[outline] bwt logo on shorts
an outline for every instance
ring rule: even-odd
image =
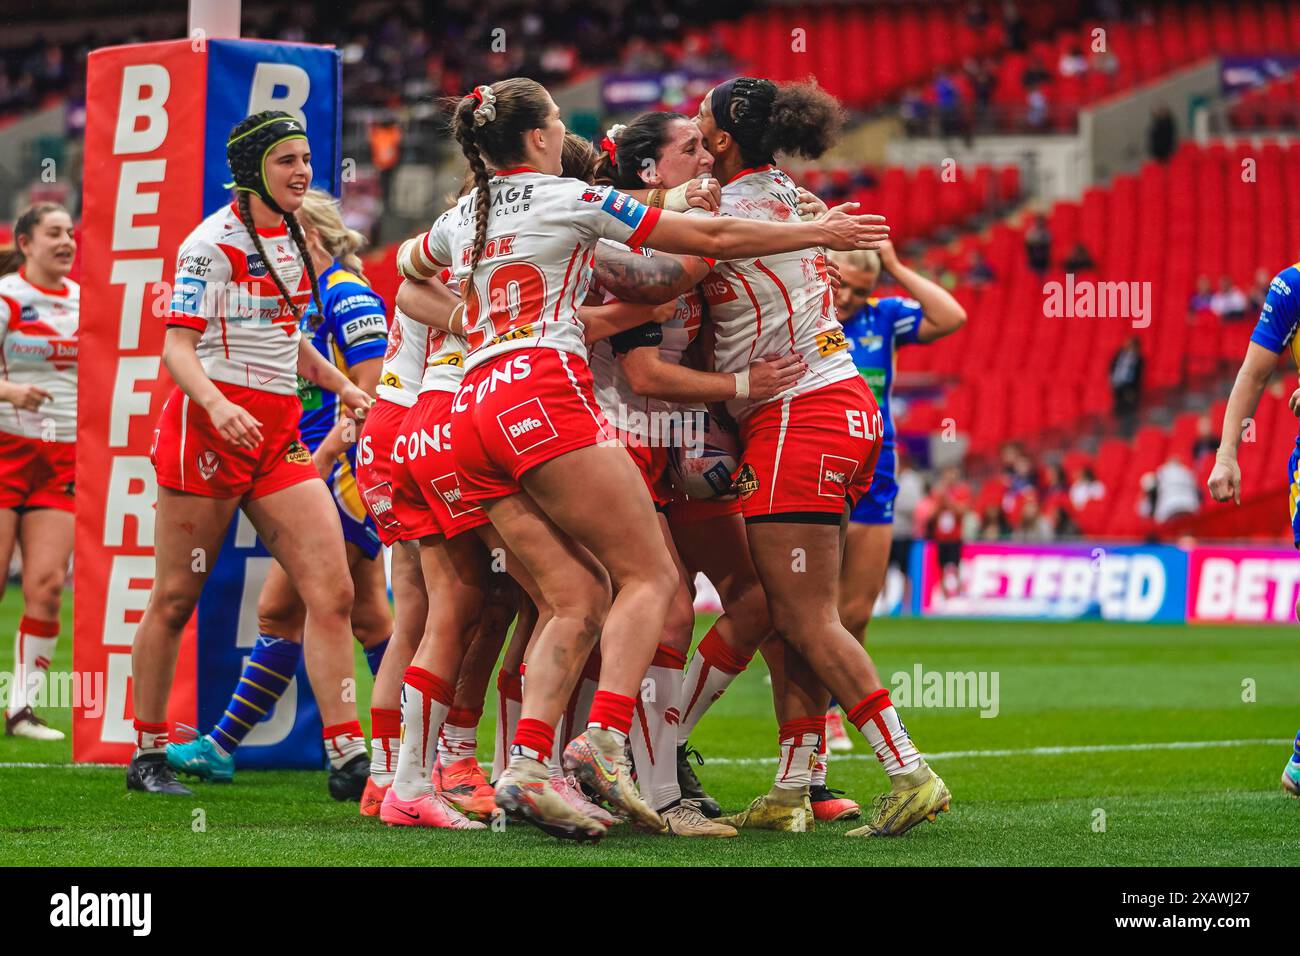
[[[446,505],[452,517],[459,517],[481,510],[477,505],[468,505],[464,502],[456,473],[452,472],[431,480],[435,491]]]
[[[820,496],[843,498],[847,495],[847,486],[855,474],[858,466],[858,462],[846,457],[825,454],[821,456],[818,492]]]
[[[497,420],[516,454],[521,454],[545,442],[555,438],[557,434],[539,398],[534,397],[499,414]]]

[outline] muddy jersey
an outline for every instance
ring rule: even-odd
[[[595,385],[594,394],[612,424],[626,440],[630,437],[646,438],[650,433],[645,429],[654,425],[651,414],[669,412],[675,407],[673,403],[637,394],[629,382],[609,340],[605,338],[592,346],[589,362]],[[677,298],[675,315],[661,325],[662,340],[659,346],[660,358],[672,364],[681,364],[684,353],[698,335],[703,313],[702,300],[693,289]],[[649,258],[657,253],[652,250],[641,246],[633,251]],[[614,301],[615,297],[606,291],[603,295],[605,302]],[[611,242],[617,248],[628,249],[622,243]]]
[[[660,213],[628,195],[606,186],[594,187],[580,181],[552,176],[525,167],[498,172],[489,182],[490,203],[486,247],[473,276],[473,286],[466,297],[465,325],[467,346],[466,371],[512,350],[546,347],[587,357],[579,311],[590,285],[596,243],[603,237],[638,246],[652,229]],[[421,240],[421,251],[427,263],[450,268],[459,280],[469,277],[474,234],[476,193],[472,191],[441,216]]]
[[[413,320],[396,307],[387,335],[387,345],[380,377],[376,391],[379,398],[408,408],[414,405],[418,397],[428,352],[428,346],[433,330]]]
[[[185,239],[178,252],[175,282],[167,324],[201,332],[196,351],[209,379],[279,394],[295,394],[300,333],[297,319],[283,298],[232,203],[211,214]],[[295,243],[282,222],[277,228],[257,230],[265,253],[301,312],[311,300],[311,284]]]
[[[53,396],[34,411],[21,410],[8,403],[0,403],[0,432],[47,441],[74,442],[76,437],[79,300],[79,284],[65,279],[62,289],[46,289],[30,284],[21,271],[0,277],[0,376],[13,383],[35,385]]]
[[[809,369],[792,388],[769,400],[733,399],[726,406],[738,419],[765,401],[777,401],[857,376],[858,372],[848,352],[848,343],[836,316],[823,248],[816,247],[794,252],[719,263],[701,285],[715,330],[715,369],[739,373],[764,354],[800,353]],[[798,221],[796,185],[783,171],[770,166],[742,171],[722,188],[721,214],[777,222]]]

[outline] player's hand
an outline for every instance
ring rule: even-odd
[[[769,355],[749,365],[749,395],[751,399],[764,400],[775,396],[795,385],[805,374],[808,367],[800,355],[796,353],[790,353],[783,355]]]
[[[813,221],[828,212],[828,207],[820,198],[800,186],[797,190],[797,205],[796,210],[800,219],[806,221]]]
[[[843,284],[842,275],[837,264],[830,257],[825,257],[825,261],[827,277],[829,283],[833,294],[838,292]]]
[[[1300,388],[1298,388],[1292,393],[1288,404],[1291,411],[1296,417],[1300,417]]]
[[[1235,460],[1223,458],[1217,458],[1207,483],[1211,495],[1215,501],[1222,502],[1232,501],[1240,505],[1241,476],[1240,467]]]
[[[721,189],[717,180],[709,177],[703,177],[688,181],[684,186],[684,197],[687,208],[699,208],[709,212],[717,212],[720,207],[721,195]]]
[[[895,267],[902,264],[891,241],[885,240],[876,248],[881,258],[881,265],[883,270],[892,274]]]
[[[52,395],[48,392],[33,384],[25,384],[4,382],[4,390],[0,395],[0,399],[11,403],[18,409],[28,411],[37,411],[44,402],[52,400]]]
[[[312,461],[314,466],[322,479],[327,480],[333,468],[336,459],[329,456],[321,454],[324,446],[322,444],[312,456]]]
[[[878,249],[883,241],[887,240],[890,229],[883,216],[866,214],[852,214],[861,205],[852,201],[832,208],[818,220],[824,233],[824,238],[820,244],[834,250],[847,251],[854,249]]]
[[[214,427],[225,439],[238,447],[249,449],[254,449],[264,440],[259,427],[263,424],[245,409],[224,398],[208,412]]]
[[[374,402],[373,397],[358,387],[350,384],[339,393],[339,398],[350,417],[358,421],[363,421]]]

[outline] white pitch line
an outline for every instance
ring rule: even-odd
[[[938,752],[923,754],[927,760],[949,760],[953,759],[1072,755],[1079,754],[1223,748],[1228,747],[1287,745],[1293,743],[1292,737],[1271,739],[1241,739],[1214,741],[1184,741],[1125,744],[1060,746],[1013,749],[975,750]],[[97,763],[75,763],[0,762],[0,769],[120,769],[125,765]],[[776,754],[769,757],[711,757],[706,760],[706,765],[757,765],[771,763],[777,759]],[[858,753],[834,754],[832,762],[875,759],[874,754]]]

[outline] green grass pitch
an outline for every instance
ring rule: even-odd
[[[1293,865],[1300,804],[1282,795],[1278,782],[1300,714],[1300,661],[1294,628],[1230,628],[1072,623],[1065,624],[883,620],[873,628],[871,647],[886,683],[898,671],[987,671],[999,674],[1000,713],[983,719],[975,709],[905,708],[903,719],[954,793],[953,811],[895,841],[848,840],[842,834],[854,824],[825,825],[803,835],[744,831],[737,840],[707,841],[644,836],[616,827],[598,847],[560,843],[521,823],[477,833],[391,829],[327,798],[324,772],[241,772],[232,785],[197,784],[193,801],[125,792],[121,769],[67,768],[71,746],[0,738],[0,839],[8,865],[663,865]],[[762,665],[756,662],[706,717],[693,740],[707,758],[700,777],[726,808],[738,808],[769,786],[775,763],[776,730]],[[859,738],[855,753],[832,762],[830,782],[865,804],[885,787],[885,777]],[[18,596],[12,588],[0,605],[0,633],[7,656],[18,614]],[[490,761],[494,700],[490,697],[480,733],[481,757]],[[65,636],[54,669],[70,667],[70,643]],[[54,725],[69,730],[70,711],[46,711]],[[1243,683],[1254,681],[1254,702],[1243,701]],[[206,829],[196,833],[194,809],[202,808]],[[1194,747],[1159,746],[1185,742],[1218,742]]]

